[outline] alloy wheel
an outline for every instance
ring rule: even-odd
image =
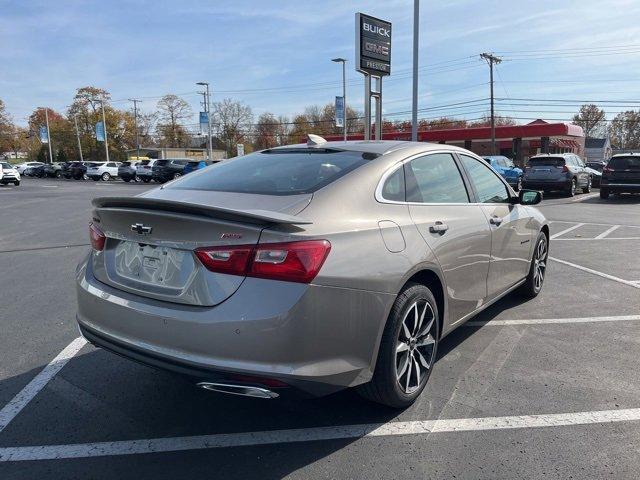
[[[396,345],[395,363],[396,367],[396,378],[403,392],[409,394],[419,389],[434,361],[436,321],[434,310],[426,299],[420,299],[413,303],[403,318]]]
[[[534,286],[537,292],[541,289],[546,271],[547,251],[547,243],[546,238],[541,238],[536,248],[534,259]]]

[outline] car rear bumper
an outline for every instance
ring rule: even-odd
[[[551,180],[542,180],[534,179],[530,180],[526,179],[523,179],[523,188],[527,189],[546,190],[560,190],[569,188],[571,184],[571,179]]]
[[[248,278],[231,297],[214,307],[196,307],[154,300],[124,292],[103,284],[94,278],[90,265],[85,260],[77,272],[78,322],[81,330],[92,343],[140,362],[187,375],[200,380],[218,380],[235,374],[277,379],[296,389],[316,397],[370,381],[377,356],[377,349],[387,315],[395,299],[394,295],[367,291]]]
[[[600,187],[608,189],[609,191],[625,193],[636,193],[640,192],[640,183],[638,182],[633,183],[617,182],[610,182],[601,178]]]

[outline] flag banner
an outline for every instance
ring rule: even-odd
[[[335,127],[344,127],[344,97],[340,96],[335,96]]]
[[[39,129],[39,137],[41,142],[45,144],[48,143],[48,134],[46,126],[41,126]]]
[[[208,112],[200,112],[199,119],[200,129],[200,133],[204,135],[208,133]]]
[[[95,130],[96,140],[104,142],[105,140],[105,131],[103,121],[102,123],[101,121],[96,123]]]

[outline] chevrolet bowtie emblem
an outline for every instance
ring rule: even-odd
[[[146,226],[140,223],[135,223],[137,224],[132,224],[130,228],[131,230],[132,231],[137,233],[141,235],[146,235],[151,233],[152,231],[152,227]]]

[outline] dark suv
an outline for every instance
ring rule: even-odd
[[[186,159],[161,159],[156,161],[152,167],[152,176],[154,180],[161,183],[181,177],[184,173],[184,168],[190,160]]]
[[[523,188],[547,191],[555,190],[563,191],[569,196],[574,196],[579,187],[583,193],[589,193],[591,190],[591,175],[578,155],[568,153],[562,154],[550,154],[538,155],[531,158],[528,163],[523,178]]]
[[[138,164],[138,162],[132,161],[126,161],[121,163],[118,167],[118,177],[122,179],[122,180],[126,182],[130,182],[131,180],[138,181],[136,173],[136,167]]]
[[[640,193],[640,154],[619,154],[613,156],[609,161],[603,171],[601,179],[600,198],[607,199],[611,193]]]

